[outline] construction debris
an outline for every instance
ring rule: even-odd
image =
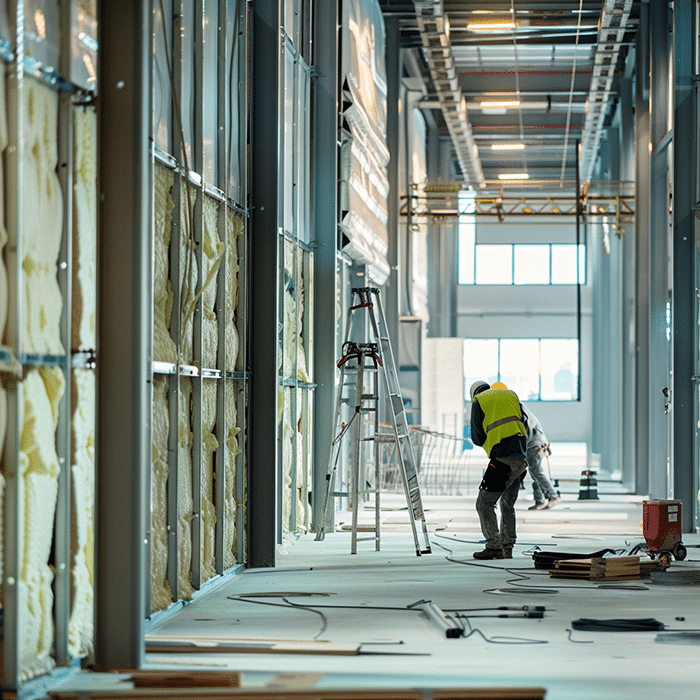
[[[571,578],[593,580],[616,580],[637,579],[649,576],[651,572],[663,569],[663,562],[658,560],[640,561],[639,556],[629,556],[625,557],[597,557],[582,559],[576,559],[560,560],[554,563],[554,569],[549,569],[551,578]]]

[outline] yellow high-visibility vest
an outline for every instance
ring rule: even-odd
[[[483,447],[489,456],[493,447],[506,437],[517,435],[526,436],[526,431],[523,423],[519,400],[517,396],[512,390],[490,389],[473,396],[484,412],[483,428],[486,434],[486,440]]]

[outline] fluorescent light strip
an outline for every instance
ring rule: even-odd
[[[515,150],[522,150],[525,148],[525,144],[521,143],[504,143],[500,144],[492,144],[491,147],[492,150],[500,151]]]
[[[476,23],[471,23],[467,24],[467,29],[474,31],[512,30],[516,28],[515,22],[510,21],[506,21],[502,22]]]
[[[520,106],[520,100],[505,100],[501,101],[484,101],[480,102],[480,107],[483,109],[499,109],[511,107],[516,107]]]
[[[511,174],[499,174],[498,177],[499,180],[528,180],[530,176],[526,173],[513,173]]]

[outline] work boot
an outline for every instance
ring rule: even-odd
[[[548,504],[543,505],[543,508],[549,509],[554,507],[562,502],[562,501],[561,497],[557,495],[555,498],[551,499],[546,503]]]
[[[488,560],[499,559],[503,559],[504,557],[502,548],[488,548],[487,546],[484,550],[472,553],[475,559]]]
[[[502,548],[503,554],[503,558],[506,559],[512,559],[513,557],[513,547],[511,546],[503,546]]]
[[[536,510],[543,509],[547,508],[547,503],[545,502],[536,502],[536,503],[528,508],[528,510]]]

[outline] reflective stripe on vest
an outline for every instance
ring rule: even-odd
[[[507,437],[518,435],[527,436],[523,423],[519,400],[516,394],[510,390],[490,389],[475,395],[474,399],[478,402],[484,413],[483,427],[486,433],[486,440],[483,447],[489,456],[493,447]]]

